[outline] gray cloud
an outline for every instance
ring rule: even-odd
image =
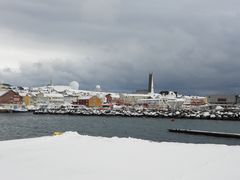
[[[173,89],[185,94],[239,93],[239,85],[238,80],[240,63],[239,59],[240,35],[240,14],[238,9],[240,2],[235,0],[224,1],[220,0],[214,0],[210,2],[206,0],[197,1],[185,0],[181,1],[175,0],[166,1],[152,0],[147,1],[139,0],[126,1],[114,0],[85,0],[81,1],[73,0],[32,1],[28,0],[21,1],[13,0],[6,1],[0,0],[0,32],[9,31],[15,42],[5,42],[17,48],[24,48],[33,51],[39,49],[48,51],[63,52],[75,55],[70,58],[61,57],[56,55],[42,59],[39,52],[39,59],[34,59],[32,63],[21,62],[20,71],[15,73],[7,69],[0,72],[1,78],[13,84],[34,85],[47,83],[51,77],[57,84],[66,84],[73,79],[80,82],[82,88],[93,89],[96,84],[101,84],[105,89],[127,91],[146,88],[148,72],[154,72],[156,89],[160,90],[165,89]]]

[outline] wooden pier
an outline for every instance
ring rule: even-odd
[[[202,135],[209,136],[218,137],[231,138],[235,138],[240,139],[240,134],[234,133],[229,133],[219,132],[203,131],[197,130],[181,129],[168,129],[169,132],[178,133],[188,134],[197,135]]]

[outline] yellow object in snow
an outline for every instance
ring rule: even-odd
[[[53,136],[58,136],[63,134],[63,132],[55,132],[54,131]]]

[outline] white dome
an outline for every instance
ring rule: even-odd
[[[96,89],[101,89],[101,86],[100,85],[96,85]]]
[[[96,89],[97,91],[101,91],[101,86],[100,85],[96,85]]]
[[[78,90],[79,88],[79,83],[77,81],[74,81],[70,82],[69,86],[74,90]]]

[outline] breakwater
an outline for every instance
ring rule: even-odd
[[[167,110],[145,109],[141,110],[129,109],[120,109],[116,110],[112,109],[102,109],[88,108],[84,109],[80,108],[69,109],[65,108],[50,109],[46,108],[47,109],[40,109],[35,111],[34,114],[47,114],[62,115],[66,114],[69,115],[90,116],[113,116],[134,117],[142,117],[163,118],[171,118],[172,120],[177,119],[183,118],[186,119],[202,119],[223,120],[231,120],[240,121],[240,112],[238,111],[228,111],[224,110],[222,111],[206,110],[202,111],[184,110]]]
[[[220,132],[204,131],[197,130],[181,129],[168,129],[169,132],[178,133],[188,134],[197,135],[201,135],[210,136],[217,137],[232,138],[240,139],[240,134],[236,133],[230,133]]]

